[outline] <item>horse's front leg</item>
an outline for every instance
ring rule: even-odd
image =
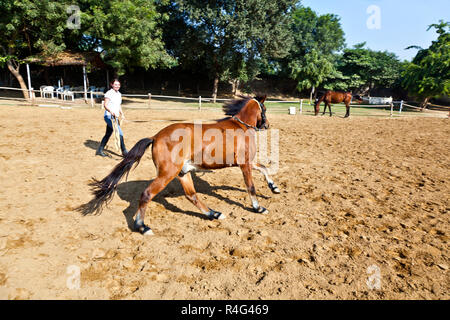
[[[253,169],[255,169],[261,172],[264,176],[267,182],[269,187],[273,193],[277,194],[281,193],[280,192],[279,188],[275,185],[274,181],[270,178],[268,171],[268,170],[265,166],[258,163],[254,163],[253,165]]]
[[[252,177],[252,166],[249,164],[242,164],[244,165],[240,165],[240,167],[243,173],[245,183],[252,202],[252,206],[255,212],[263,214],[268,214],[269,212],[268,210],[263,207],[260,206],[257,199],[256,194],[256,192]]]
[[[346,113],[344,117],[344,118],[349,117],[350,113],[350,105],[348,104],[346,104]]]
[[[328,104],[329,112],[330,114],[330,118],[332,115],[331,106],[331,102],[330,104]]]

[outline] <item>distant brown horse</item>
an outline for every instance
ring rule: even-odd
[[[352,93],[350,92],[342,92],[330,91],[326,91],[324,95],[323,95],[318,99],[316,100],[315,105],[315,115],[319,115],[318,114],[320,110],[320,103],[323,102],[325,103],[324,112],[323,110],[323,115],[325,114],[327,106],[328,106],[330,114],[330,116],[332,116],[331,107],[331,103],[339,103],[344,102],[346,106],[346,112],[345,117],[349,117],[350,113],[350,103],[352,99]]]
[[[216,169],[234,166],[239,166],[243,173],[245,183],[255,212],[267,215],[268,210],[259,205],[252,177],[252,169],[257,169],[263,173],[270,189],[274,193],[281,193],[269,176],[267,168],[260,164],[253,162],[256,153],[255,132],[269,127],[269,123],[266,117],[265,96],[252,98],[246,97],[231,102],[223,106],[225,114],[231,116],[211,124],[185,123],[172,124],[164,128],[151,138],[145,138],[138,141],[121,162],[114,168],[110,174],[100,181],[95,179],[90,183],[95,198],[80,208],[83,213],[101,212],[103,205],[108,203],[111,199],[121,178],[128,173],[134,164],[138,164],[146,149],[152,144],[152,158],[157,170],[157,176],[141,195],[134,225],[135,230],[147,235],[153,234],[152,230],[143,223],[147,204],[177,176],[184,190],[186,197],[210,219],[224,219],[225,215],[211,209],[202,202],[196,193],[190,172],[198,168],[205,169]]]

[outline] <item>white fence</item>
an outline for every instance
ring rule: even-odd
[[[45,107],[51,107],[47,103],[61,105],[69,105],[74,106],[77,102],[84,106],[88,105],[92,107],[101,105],[99,100],[103,98],[105,92],[99,91],[91,91],[85,92],[81,90],[74,90],[58,88],[51,86],[41,86],[39,90],[27,89],[31,101],[27,101],[23,96],[22,89],[18,88],[4,87],[0,87],[0,99],[20,101],[23,101],[29,104]],[[371,97],[365,100],[370,104],[351,104],[351,109],[360,108],[375,108],[384,109],[388,108],[390,117],[401,115],[405,108],[442,114],[447,111],[440,111],[425,109],[409,104],[403,101],[394,101],[390,98]],[[212,102],[213,98],[200,96],[196,97],[166,96],[164,95],[155,95],[149,94],[122,94],[122,97],[131,99],[135,98],[139,99],[140,108],[152,108],[152,99],[166,99],[184,102],[196,103],[197,107],[192,109],[202,110],[202,104]],[[295,114],[314,113],[314,103],[310,103],[309,99],[301,99],[292,101],[278,100],[268,100],[265,102],[270,112],[277,111],[286,112],[291,115]],[[270,104],[289,104],[284,108],[280,106],[271,108]],[[11,91],[8,97],[1,93],[2,90]],[[215,99],[219,103],[233,99]],[[313,110],[304,110],[307,106]],[[189,109],[184,107],[182,110]]]

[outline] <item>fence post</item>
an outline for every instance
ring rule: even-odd
[[[87,102],[87,78],[86,67],[87,66],[83,65],[83,82],[84,94],[84,98],[86,104]],[[75,93],[74,94],[75,96]],[[74,96],[73,97],[74,99]]]
[[[403,106],[403,99],[402,101],[401,99],[400,104],[399,114],[401,114]]]
[[[150,107],[151,99],[151,93],[148,93],[148,107]]]
[[[303,100],[302,98],[300,101],[300,105],[299,114],[302,114]]]
[[[28,82],[29,99],[32,100],[32,92],[31,83],[30,70],[28,62],[26,65],[27,72]]]
[[[94,91],[90,91],[90,95],[91,107],[94,107],[93,92]]]
[[[31,88],[30,92],[30,96],[32,105],[36,104],[35,103],[35,95],[34,88]]]
[[[199,96],[199,111],[201,111],[201,103],[202,101],[201,96]]]
[[[393,115],[393,104],[391,101],[390,105],[391,109],[390,110],[390,117],[394,116]]]

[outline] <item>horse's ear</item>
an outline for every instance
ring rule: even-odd
[[[264,96],[257,96],[256,98],[259,102],[263,104],[265,102],[267,95],[262,95]]]

